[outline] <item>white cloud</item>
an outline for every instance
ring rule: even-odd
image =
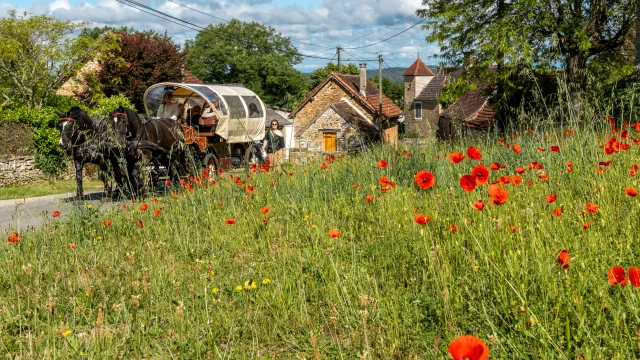
[[[419,20],[413,16],[395,25],[390,25],[415,13],[421,6],[421,0],[324,0],[313,8],[305,8],[299,5],[278,6],[268,0],[245,0],[241,1],[223,0],[216,1],[202,0],[174,0],[194,9],[189,9],[166,0],[137,0],[154,8],[181,19],[203,27],[222,22],[205,13],[224,19],[236,18],[245,21],[256,21],[272,27],[291,39],[302,54],[312,54],[329,59],[335,56],[335,46],[347,43],[344,48],[352,48],[374,43],[400,32]],[[142,30],[154,30],[162,33],[167,32],[177,42],[182,44],[196,35],[195,31],[124,5],[116,0],[98,0],[91,3],[70,4],[68,0],[56,0],[50,3],[35,3],[29,11],[38,14],[46,13],[65,20],[79,20],[91,22],[91,26],[127,26]],[[438,46],[425,41],[426,33],[417,26],[402,35],[374,46],[348,51],[360,59],[375,59],[377,51],[383,53],[391,66],[409,66],[415,59],[419,51],[423,60],[438,53]],[[297,68],[303,71],[311,70],[325,65],[329,60],[317,59],[305,59]],[[378,31],[359,40],[350,41],[377,30]],[[370,67],[377,67],[377,63],[369,63]],[[345,58],[355,56],[344,53]],[[0,3],[0,12],[4,6]]]

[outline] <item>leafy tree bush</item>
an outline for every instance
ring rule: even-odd
[[[167,81],[174,82],[181,82],[185,64],[184,55],[177,44],[173,43],[170,37],[149,31],[145,32],[136,32],[125,31],[117,33],[119,41],[119,48],[99,58],[100,69],[95,75],[100,87],[96,93],[102,93],[108,97],[115,96],[121,94],[132,101],[136,108],[143,109],[143,95],[147,88],[154,84]]]
[[[310,86],[310,90],[314,88],[322,82],[329,74],[333,72],[338,73],[338,66],[332,62],[328,63],[326,67],[317,69],[311,73],[310,78],[311,81]],[[348,75],[359,75],[360,71],[357,65],[352,63],[342,65],[341,73]]]
[[[241,83],[260,96],[265,103],[278,106],[287,106],[291,101],[287,99],[287,95],[297,95],[306,90],[306,82],[302,74],[292,66],[300,63],[302,59],[298,51],[291,43],[289,38],[283,36],[274,29],[255,22],[245,23],[234,19],[226,24],[211,25],[198,33],[195,39],[186,41],[187,63],[189,70],[205,82],[212,83]]]

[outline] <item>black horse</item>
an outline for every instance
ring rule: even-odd
[[[108,120],[99,120],[90,118],[80,107],[72,107],[69,111],[63,114],[58,114],[59,118],[60,139],[59,146],[71,156],[75,165],[77,188],[76,195],[79,199],[83,199],[83,176],[82,171],[85,164],[90,163],[98,165],[103,173],[104,191],[104,196],[112,196],[112,189],[109,183],[108,173],[113,176],[118,186],[122,186],[122,175],[118,163],[116,143],[107,135],[114,132]]]
[[[152,185],[156,184],[160,174],[159,167],[167,167],[170,179],[177,180],[181,176],[188,174],[189,170],[187,159],[187,149],[182,130],[175,120],[169,119],[148,119],[138,115],[133,110],[119,106],[110,116],[115,128],[117,142],[120,148],[126,149],[127,172],[131,178],[136,179],[136,188],[141,188],[140,179],[141,160],[145,159],[152,167]]]

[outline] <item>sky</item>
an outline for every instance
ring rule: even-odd
[[[256,21],[274,28],[283,35],[289,37],[301,53],[319,58],[307,57],[295,67],[302,72],[310,72],[327,64],[336,54],[336,47],[340,45],[344,50],[341,57],[344,62],[367,63],[368,68],[378,69],[377,54],[382,54],[385,61],[384,67],[409,67],[419,55],[428,64],[438,64],[438,45],[425,40],[427,33],[418,25],[391,39],[371,46],[367,46],[399,33],[421,21],[414,12],[421,7],[421,0],[200,0],[136,0],[143,4],[203,27],[223,22],[209,15],[228,20],[235,18],[247,22]],[[47,14],[63,20],[86,21],[92,26],[132,27],[141,30],[154,30],[161,33],[166,32],[176,42],[182,45],[186,40],[194,38],[197,32],[188,28],[162,20],[121,3],[117,0],[0,0],[0,15],[11,9],[37,14]]]

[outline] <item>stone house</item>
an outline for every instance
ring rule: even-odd
[[[442,87],[458,78],[464,72],[462,67],[450,72],[439,71],[436,75],[418,56],[417,60],[403,73],[404,81],[404,94],[405,106],[404,126],[406,134],[413,134],[422,137],[434,137],[438,129],[439,118],[443,111],[442,107],[437,101],[441,94]]]
[[[439,117],[439,126],[437,132],[438,138],[445,139],[459,138],[464,136],[485,133],[496,128],[496,123],[495,118],[496,112],[489,102],[491,95],[491,88],[487,85],[478,85],[475,89],[466,93],[447,108]]]
[[[348,75],[331,73],[317,86],[310,93],[297,107],[291,114],[296,128],[294,141],[297,147],[311,151],[344,151],[353,150],[369,142],[380,139],[385,143],[396,144],[398,133],[398,120],[403,112],[386,95],[382,94],[382,104],[380,112],[379,90],[366,76],[366,65],[360,64],[360,75]]]

